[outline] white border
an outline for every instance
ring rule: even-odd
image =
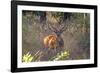
[[[17,18],[18,22],[18,26],[17,30],[18,36],[17,37],[18,41],[17,45],[18,43],[17,54],[17,64],[18,68],[33,67],[50,66],[65,65],[71,65],[86,64],[93,64],[94,62],[94,10],[90,9],[80,9],[76,8],[78,9],[70,8],[65,8],[51,7],[46,7],[40,6],[42,7],[38,6],[27,6],[19,5],[18,8],[17,12],[18,10],[18,17]],[[86,13],[90,13],[90,41],[91,39],[90,44],[90,50],[91,48],[90,53],[90,59],[84,60],[71,60],[61,61],[57,61],[43,62],[36,62],[26,63],[22,63],[21,59],[22,60],[21,56],[22,58],[22,10],[28,10],[43,11],[51,11],[66,12],[73,12]]]

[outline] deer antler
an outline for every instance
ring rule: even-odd
[[[55,26],[57,23],[58,22],[56,18],[55,20],[55,17],[52,16],[51,12],[47,12],[47,17],[46,24],[49,30],[54,31],[52,32],[57,32],[58,31],[56,27]]]
[[[68,20],[64,21],[65,22],[61,24],[59,28],[59,30],[61,33],[67,29],[68,27],[69,24],[70,26],[71,20],[67,19]]]
[[[54,32],[55,32],[59,31],[55,28],[57,27],[55,27],[51,24],[47,24],[49,29]]]
[[[59,13],[58,16],[56,14],[58,13],[54,13],[54,14],[49,12],[48,15],[47,21],[47,25],[49,29],[56,33],[60,33],[60,34],[67,29],[67,28],[71,21],[70,19],[71,13],[61,13],[63,14],[59,16]]]

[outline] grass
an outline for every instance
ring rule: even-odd
[[[28,63],[31,62],[36,62],[41,61],[41,57],[43,56],[42,53],[44,52],[38,51],[33,55],[29,53],[31,52],[29,52],[23,55],[22,60],[22,62]],[[57,55],[54,55],[56,56],[49,58],[51,59],[47,61],[53,61],[66,60],[68,57],[69,59],[70,52],[67,50],[64,51],[59,52],[61,53],[57,53]],[[45,55],[44,54],[44,56],[45,56]]]
[[[32,61],[33,60],[33,56],[28,52],[27,54],[24,54],[23,58],[22,56],[22,61],[26,63],[28,63]]]
[[[69,58],[70,52],[68,50],[64,50],[66,51],[63,51],[59,53],[57,53],[57,55],[52,58],[51,57],[51,61],[54,61],[65,60],[68,58]]]

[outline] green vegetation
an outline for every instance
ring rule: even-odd
[[[90,14],[88,13],[76,13],[66,12],[62,12],[42,11],[29,11],[23,10],[22,15],[22,57],[22,62],[26,62],[26,63],[30,62],[47,61],[51,61],[68,60],[74,60],[85,59],[89,59],[90,57]],[[57,36],[57,47],[55,52],[53,49],[49,49],[44,46],[43,39],[47,36],[52,34]]]
[[[60,53],[59,53],[51,59],[51,61],[55,61],[64,60],[68,59],[70,54],[68,50],[67,50],[65,51],[64,51]]]
[[[41,55],[42,57],[42,52],[39,51],[37,52],[33,55],[31,55],[28,51],[28,53],[23,55],[22,60],[22,62],[28,63],[29,62],[36,61],[40,61]]]
[[[34,59],[33,58],[29,52],[23,56],[22,61],[26,63],[30,62]]]

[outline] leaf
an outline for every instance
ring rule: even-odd
[[[59,53],[51,59],[53,61],[64,60],[69,57],[70,54],[68,50],[66,50],[64,51],[60,53]]]

